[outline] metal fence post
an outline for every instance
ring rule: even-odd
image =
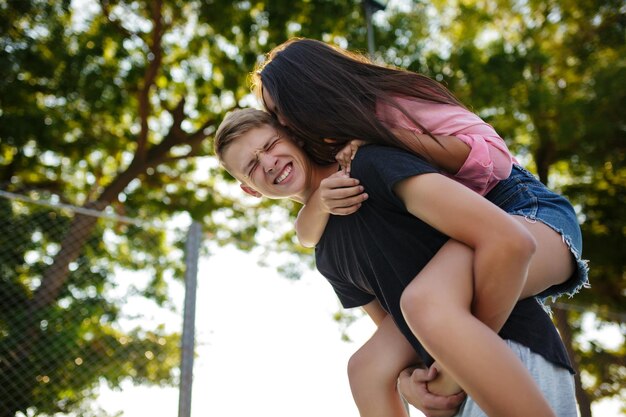
[[[195,336],[195,317],[196,299],[197,279],[199,252],[201,241],[201,227],[199,223],[194,221],[190,226],[185,247],[186,256],[184,314],[181,353],[181,370],[179,392],[179,408],[178,417],[190,417],[191,411],[191,400],[193,381],[193,371]]]

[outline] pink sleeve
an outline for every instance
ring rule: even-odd
[[[470,152],[464,164],[452,178],[480,194],[485,195],[496,185],[498,181],[508,178],[511,172],[514,160],[504,142],[499,136],[492,137],[488,136],[468,134],[459,134],[454,135],[470,147]]]
[[[456,174],[449,176],[464,185],[482,195],[488,193],[500,180],[505,179],[510,175],[512,164],[516,161],[510,153],[505,143],[492,126],[485,122],[477,115],[459,106],[441,104],[412,99],[397,97],[398,104],[404,107],[417,121],[434,135],[455,136],[465,143],[470,147],[470,152],[465,162]],[[388,126],[408,129],[420,134],[425,133],[400,111],[393,107],[379,102],[377,113],[381,121]]]

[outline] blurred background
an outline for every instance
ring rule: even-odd
[[[0,417],[29,416],[281,416],[358,415],[350,397],[345,370],[347,360],[373,329],[359,313],[341,310],[329,285],[314,271],[312,253],[296,245],[292,225],[298,204],[248,200],[212,156],[212,136],[226,112],[237,107],[260,106],[250,94],[247,75],[272,47],[294,36],[315,38],[370,55],[375,61],[424,73],[446,84],[461,100],[496,128],[518,159],[548,185],[568,197],[576,206],[584,235],[584,258],[589,259],[591,287],[572,298],[561,298],[553,305],[554,319],[574,361],[581,417],[626,416],[626,4],[621,0],[423,0],[312,0],[306,1],[132,0],[0,0]]]

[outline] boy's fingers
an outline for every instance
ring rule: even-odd
[[[430,380],[434,380],[437,376],[439,373],[439,371],[437,367],[436,367],[434,363],[428,370],[428,375],[430,379]]]
[[[413,383],[423,383],[432,381],[436,377],[436,373],[434,374],[432,373],[431,368],[426,369],[422,368],[414,368],[410,375]]]
[[[434,367],[429,369],[417,368],[412,369],[408,368],[401,372],[399,379],[399,388],[403,396],[407,401],[430,417],[451,417],[456,414],[458,409],[465,397],[465,393],[461,393],[450,396],[441,396],[433,394],[428,390],[426,383],[432,380],[436,375],[436,371],[433,371]]]

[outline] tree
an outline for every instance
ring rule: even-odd
[[[92,0],[72,9],[70,1],[14,0],[0,4],[0,182],[7,191],[164,222],[183,213],[201,222],[207,237],[217,244],[235,244],[247,250],[258,243],[263,226],[276,221],[266,203],[255,204],[230,198],[227,175],[214,163],[210,138],[227,110],[252,104],[245,77],[264,53],[293,35],[315,38],[365,52],[366,34],[361,1],[270,1]],[[426,73],[447,83],[461,98],[497,127],[520,157],[534,166],[544,181],[550,179],[580,207],[594,288],[570,301],[594,308],[602,318],[602,311],[619,311],[625,276],[619,250],[625,223],[618,202],[624,196],[623,91],[613,86],[624,78],[624,16],[617,1],[554,2],[442,1],[410,4],[410,8],[387,7],[385,14],[375,16],[378,60]],[[61,216],[58,231],[45,232],[45,213],[35,208],[2,203],[3,238],[19,223],[24,228],[10,240],[0,240],[0,249],[11,261],[1,264],[0,333],[0,391],[15,386],[19,401],[3,402],[0,416],[13,416],[18,409],[50,414],[75,410],[90,396],[99,375],[114,386],[126,378],[157,383],[171,383],[177,335],[160,328],[151,332],[117,327],[122,301],[107,299],[105,291],[118,268],[148,271],[151,283],[137,291],[158,304],[167,304],[168,277],[182,278],[181,254],[165,244],[164,230],[98,220],[88,215]],[[619,392],[623,369],[615,353],[576,346],[582,369],[599,383],[587,388],[593,399]],[[54,338],[75,347],[66,357],[57,352],[47,363],[27,362],[38,347],[49,345]],[[63,381],[78,366],[89,377],[62,392],[46,387],[41,375]],[[269,250],[302,251],[294,245],[293,232],[283,226]],[[120,348],[119,367],[101,368],[99,364],[112,358],[105,346]],[[18,372],[21,363],[51,369],[49,375]],[[296,204],[285,202],[277,208],[283,220],[298,209]],[[162,361],[146,361],[132,352],[149,352]],[[568,313],[577,341],[576,313]],[[78,364],[87,354],[99,359]],[[605,369],[592,364],[611,363]],[[130,340],[137,346],[125,350]]]
[[[83,2],[75,9],[70,1],[19,0],[0,3],[0,82],[3,93],[0,99],[0,180],[4,190],[80,206],[82,210],[68,216],[58,216],[56,230],[46,230],[47,213],[35,207],[2,201],[3,268],[0,316],[0,383],[2,394],[0,416],[13,416],[17,411],[49,414],[79,410],[101,377],[114,387],[125,379],[163,384],[173,382],[178,336],[160,328],[150,331],[120,328],[122,300],[107,299],[106,290],[119,268],[146,271],[152,279],[147,286],[136,290],[159,305],[167,304],[167,276],[182,278],[181,256],[172,256],[175,250],[166,246],[163,230],[99,220],[84,210],[106,210],[161,222],[184,212],[203,223],[206,235],[219,244],[233,243],[249,250],[260,226],[251,204],[234,201],[224,189],[227,176],[212,162],[210,137],[226,110],[250,103],[245,77],[263,52],[294,34],[331,38],[360,17],[359,2],[328,2],[293,4],[286,2],[142,0]],[[39,350],[59,342],[66,348],[39,355]],[[202,183],[195,180],[199,163],[209,172]],[[331,16],[347,16],[343,24],[336,25]],[[294,245],[289,233],[278,243]],[[293,211],[297,207],[287,202],[282,210]],[[83,378],[70,378],[79,368]],[[10,233],[19,224],[19,233]]]
[[[626,192],[626,140],[624,106],[626,96],[623,89],[614,87],[626,82],[625,16],[622,2],[612,1],[530,1],[526,2],[458,0],[454,1],[433,1],[430,22],[411,25],[413,12],[389,17],[393,31],[387,33],[386,45],[395,45],[387,49],[381,48],[381,55],[394,58],[394,63],[428,74],[442,81],[500,132],[525,165],[536,172],[540,179],[568,196],[579,210],[585,246],[584,257],[590,260],[592,288],[554,306],[556,321],[579,371],[577,375],[577,394],[583,416],[591,416],[590,403],[606,396],[618,396],[626,403],[624,384],[624,343],[615,351],[595,342],[589,347],[581,341],[581,310],[595,313],[598,328],[609,324],[620,326],[624,334],[624,301],[626,265],[621,254],[626,232],[626,216],[622,208]],[[435,34],[439,41],[434,49],[431,42]],[[588,381],[583,389],[581,375]],[[399,35],[398,26],[405,29]]]

